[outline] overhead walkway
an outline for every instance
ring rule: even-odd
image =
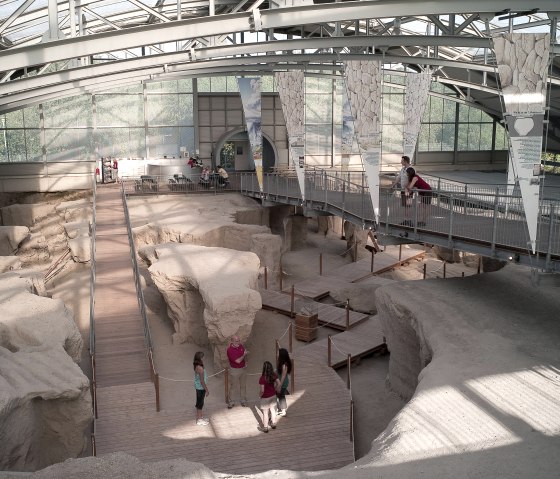
[[[305,200],[302,199],[297,178],[285,175],[265,174],[261,192],[255,174],[243,174],[241,184],[241,193],[257,198],[268,204],[284,203],[303,207],[307,216],[336,215],[357,225],[375,230],[382,243],[428,243],[456,249],[508,261],[515,261],[547,271],[560,271],[560,200],[551,197],[541,199],[535,255],[531,251],[523,204],[519,194],[507,192],[507,188],[490,188],[486,185],[466,185],[451,188],[444,184],[440,189],[433,189],[433,196],[431,205],[423,205],[416,196],[411,207],[402,207],[399,192],[381,188],[379,210],[380,222],[376,225],[368,187],[362,172],[356,171],[349,173],[328,173],[324,170],[306,171],[305,188]]]

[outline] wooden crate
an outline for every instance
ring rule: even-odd
[[[318,318],[318,314],[310,315],[306,315],[296,314],[295,319],[295,334],[296,340],[302,341],[309,342],[317,338]]]

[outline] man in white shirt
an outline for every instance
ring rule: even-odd
[[[398,186],[401,190],[401,205],[406,208],[407,205],[407,198],[405,190],[408,184],[408,176],[406,171],[410,166],[410,158],[407,156],[401,156],[401,163],[402,167],[397,175],[392,185],[392,188],[396,188],[398,184]]]

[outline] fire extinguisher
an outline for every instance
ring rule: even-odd
[[[119,160],[115,159],[113,161],[113,168],[114,170],[118,170],[118,161]]]
[[[96,178],[96,182],[100,182],[100,168],[98,167],[96,167],[95,172]]]

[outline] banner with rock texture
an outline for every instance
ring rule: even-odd
[[[523,202],[532,252],[536,251],[537,224],[539,211],[539,201],[541,174],[541,160],[544,111],[546,100],[547,76],[549,65],[550,37],[548,33],[505,33],[493,35],[494,48],[504,103],[506,123],[511,145],[511,154],[515,177],[519,184]]]
[[[261,77],[255,78],[237,78],[242,103],[246,122],[246,127],[251,149],[252,157],[261,194],[263,190],[263,168],[262,155],[263,147],[261,123],[262,125],[261,108]]]
[[[344,62],[346,87],[350,106],[354,120],[354,127],[362,160],[367,178],[374,214],[375,223],[379,223],[379,174],[381,158],[381,97],[382,73],[379,61],[367,60],[353,60]]]
[[[408,156],[412,162],[421,126],[421,122],[426,108],[431,81],[431,73],[428,69],[421,73],[408,73],[406,76],[406,85],[404,111],[404,132],[403,155]]]
[[[292,165],[295,169],[301,194],[303,200],[305,200],[305,151],[304,106],[305,104],[304,75],[303,71],[275,72],[276,87],[278,91],[287,128],[289,147],[289,152]]]

